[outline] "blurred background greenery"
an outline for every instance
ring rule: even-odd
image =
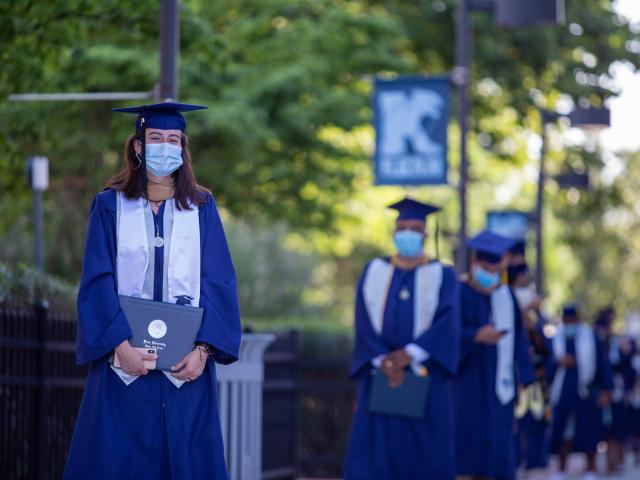
[[[451,262],[457,221],[457,126],[450,126],[450,185],[407,189],[372,186],[373,135],[370,109],[373,76],[413,73],[440,74],[453,69],[453,0],[181,0],[180,98],[184,101],[209,105],[209,110],[188,116],[195,167],[199,182],[213,190],[224,219],[239,278],[239,290],[244,320],[257,328],[293,324],[308,328],[349,329],[353,292],[360,270],[371,256],[391,253],[393,215],[383,207],[406,193],[443,206],[440,257]],[[69,306],[80,274],[86,217],[91,199],[120,165],[124,141],[134,128],[132,118],[110,114],[111,102],[7,102],[9,93],[144,91],[152,89],[158,76],[158,2],[153,0],[0,0],[0,288],[0,299],[18,295],[31,298],[37,290]],[[638,28],[614,12],[611,0],[569,0],[566,26],[548,29],[503,31],[487,15],[474,13],[473,114],[470,150],[472,184],[469,191],[471,232],[483,228],[487,210],[505,208],[534,209],[540,126],[538,107],[553,109],[580,102],[599,105],[615,92],[610,67],[616,61],[638,66]],[[551,180],[547,185],[546,234],[548,307],[553,313],[564,300],[583,299],[588,313],[613,302],[621,313],[640,308],[637,279],[640,275],[638,152],[617,152],[618,175],[607,175],[600,146],[588,140],[586,150],[566,146],[561,125],[550,133],[549,173],[589,171],[590,191],[562,190]],[[26,157],[36,154],[49,156],[52,182],[45,196],[46,269],[50,276],[42,277],[26,266],[32,262],[31,194],[26,182]],[[427,249],[435,254],[432,240]]]

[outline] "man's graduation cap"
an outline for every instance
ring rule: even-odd
[[[494,264],[499,263],[502,259],[503,255],[512,247],[515,242],[515,240],[503,237],[487,230],[486,229],[467,241],[467,246],[475,251],[476,257],[479,260]]]
[[[526,252],[526,241],[523,239],[519,239],[521,240],[516,240],[514,244],[510,247],[508,251],[513,255],[520,255],[524,256]]]
[[[529,274],[529,268],[527,263],[524,262],[519,264],[513,265],[509,265],[507,268],[507,274],[508,282],[511,283],[517,279],[520,275]]]
[[[578,307],[577,303],[573,303],[565,305],[562,308],[562,316],[565,317],[573,317],[577,316],[578,312]]]
[[[130,107],[116,108],[112,109],[113,112],[137,114],[136,123],[136,132],[148,128],[154,128],[166,130],[176,129],[184,132],[186,128],[186,121],[181,113],[209,108],[205,106],[194,105],[169,101],[159,103]]]
[[[397,220],[411,219],[425,221],[427,216],[441,210],[441,208],[436,206],[420,202],[409,197],[407,197],[402,200],[388,206],[388,208],[397,210],[399,213]]]

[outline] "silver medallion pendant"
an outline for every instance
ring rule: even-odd
[[[164,240],[162,237],[158,236],[157,235],[154,239],[154,245],[156,248],[160,248],[164,246]]]
[[[408,300],[411,296],[411,294],[407,288],[405,287],[403,287],[399,293],[399,296],[400,300],[404,301]]]

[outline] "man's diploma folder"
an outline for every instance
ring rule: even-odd
[[[121,307],[127,319],[133,335],[129,340],[132,346],[155,349],[158,357],[155,369],[168,371],[188,354],[194,347],[194,343],[202,321],[203,309],[189,306],[153,301],[141,298],[120,295],[119,299]]]
[[[403,384],[395,388],[388,386],[386,375],[381,370],[377,369],[372,372],[372,379],[369,400],[369,412],[400,416],[418,419],[424,417],[427,396],[429,385],[429,376],[418,376],[409,371],[405,372]]]

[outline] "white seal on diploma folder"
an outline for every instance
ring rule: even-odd
[[[165,336],[167,332],[167,326],[165,322],[159,319],[151,321],[148,327],[148,331],[149,335],[156,339],[159,339]]]

